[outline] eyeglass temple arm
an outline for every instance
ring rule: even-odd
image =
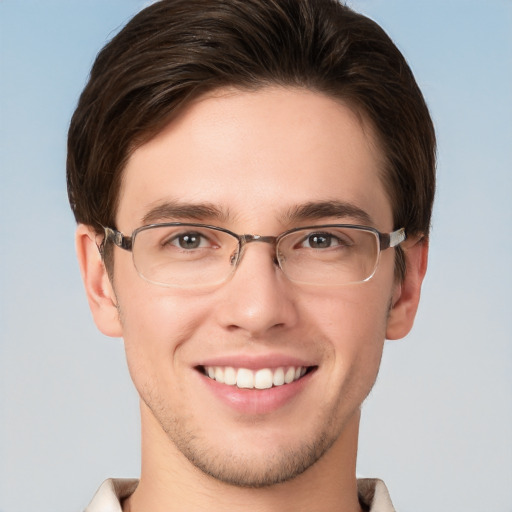
[[[401,243],[406,240],[407,237],[405,232],[405,228],[401,228],[391,233],[379,233],[380,246],[381,250],[386,250],[386,249],[398,246]]]
[[[105,235],[104,242],[103,240],[102,246],[108,241],[112,241],[115,245],[125,250],[130,251],[132,250],[132,237],[123,235],[122,233],[112,228],[104,227]]]

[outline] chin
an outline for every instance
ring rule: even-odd
[[[250,488],[262,488],[272,486],[292,480],[304,472],[319,460],[328,450],[334,441],[323,436],[313,443],[294,450],[285,448],[269,452],[268,447],[263,447],[256,453],[236,453],[233,449],[214,455],[215,450],[199,449],[191,444],[185,447],[177,446],[191,464],[210,477],[232,486]]]
[[[267,430],[259,422],[242,433],[243,428],[231,435],[226,431],[194,430],[195,435],[190,435],[190,429],[184,429],[180,421],[173,423],[172,428],[165,428],[168,439],[173,447],[179,451],[191,465],[198,469],[204,474],[216,480],[232,486],[250,488],[264,488],[292,480],[306,471],[325,455],[342,433],[342,422],[325,421],[319,417],[308,429],[302,424],[300,431],[291,432],[289,428],[273,426]]]

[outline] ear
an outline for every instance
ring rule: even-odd
[[[396,283],[396,288],[393,295],[393,299],[388,318],[386,337],[388,339],[399,339],[405,337],[412,328],[419,302],[422,283],[426,272],[428,259],[428,239],[425,237],[420,237],[406,241],[402,246],[405,254],[406,270],[404,281]]]
[[[110,281],[97,244],[98,236],[92,227],[83,224],[79,224],[76,231],[75,243],[78,260],[90,308],[96,325],[103,334],[113,337],[118,337],[122,336],[122,331],[115,293]]]

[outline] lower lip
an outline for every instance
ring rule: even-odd
[[[257,389],[245,389],[220,383],[200,373],[202,380],[207,387],[217,398],[239,413],[253,415],[259,415],[271,413],[290,403],[295,400],[309,382],[315,372],[312,371],[292,383],[261,390]]]

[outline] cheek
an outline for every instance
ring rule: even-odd
[[[333,365],[333,375],[356,375],[363,381],[374,380],[377,373],[384,344],[390,297],[385,288],[370,282],[351,288],[347,288],[325,296],[312,298],[306,303],[310,306],[304,308],[303,318],[308,318],[306,322],[313,323],[317,326],[319,338],[329,340],[330,360]]]
[[[200,302],[188,300],[174,295],[167,289],[161,289],[149,284],[141,287],[139,283],[137,292],[131,294],[126,290],[119,290],[118,299],[127,361],[132,378],[137,387],[147,381],[170,378],[176,370],[176,366],[180,361],[179,355],[181,348],[198,328],[206,316],[206,312]]]
[[[371,339],[376,335],[385,333],[386,320],[388,315],[391,292],[389,287],[380,286],[370,282],[347,287],[329,293],[322,291],[318,296],[311,295],[304,303],[303,314],[310,316],[311,320],[316,319],[319,325],[328,332],[331,339],[346,339],[346,343],[356,343],[362,339]]]

